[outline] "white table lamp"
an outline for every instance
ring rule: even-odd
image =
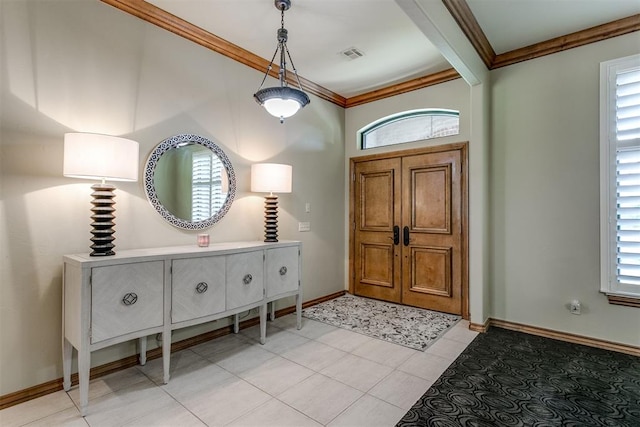
[[[63,175],[69,177],[100,180],[101,182],[92,186],[93,191],[92,210],[92,249],[91,256],[105,256],[114,255],[114,223],[115,215],[113,186],[105,181],[137,181],[138,177],[139,155],[139,146],[137,142],[128,139],[105,135],[86,133],[67,133],[64,137],[64,158]]]
[[[283,164],[263,163],[251,165],[251,191],[269,193],[265,198],[265,242],[277,242],[277,209],[278,197],[275,193],[291,193],[292,189],[292,166]]]

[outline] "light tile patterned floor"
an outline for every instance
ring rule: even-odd
[[[0,411],[0,426],[315,426],[393,426],[477,335],[468,329],[468,322],[461,321],[424,352],[414,350],[303,318],[303,329],[295,330],[295,316],[288,315],[269,323],[266,345],[257,343],[259,331],[257,326],[173,354],[171,361],[171,381],[166,386],[162,384],[162,363],[159,359],[91,381],[88,415],[83,419],[77,410],[78,391],[75,387],[68,393],[61,391]]]

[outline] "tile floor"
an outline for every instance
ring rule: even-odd
[[[77,408],[78,391],[76,386],[68,392],[61,391],[0,411],[0,426],[333,426],[393,426],[477,335],[468,329],[468,322],[462,320],[424,352],[418,351],[303,318],[303,328],[296,331],[294,315],[287,315],[268,324],[266,345],[258,344],[259,331],[257,326],[173,354],[171,361],[171,381],[166,386],[162,384],[162,363],[159,359],[94,380],[90,383],[88,415],[82,419]]]

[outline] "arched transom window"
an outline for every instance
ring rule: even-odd
[[[403,112],[380,119],[362,128],[358,133],[359,140],[361,149],[365,149],[400,144],[415,141],[459,134],[459,111],[442,109],[422,109]]]

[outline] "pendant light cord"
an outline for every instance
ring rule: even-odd
[[[279,35],[278,44],[275,50],[266,72],[260,85],[258,90],[262,89],[268,76],[273,69],[273,63],[278,52],[280,49],[281,55],[279,78],[282,87],[287,85],[286,78],[286,69],[285,52],[288,57],[298,85],[299,89],[302,90],[302,86],[295,66],[292,59],[286,43],[286,38],[282,42]],[[287,31],[284,27],[284,15],[285,9],[284,5],[280,8],[281,12],[281,31]]]

